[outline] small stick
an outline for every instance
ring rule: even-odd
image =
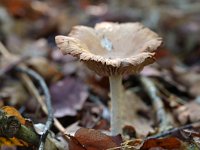
[[[157,138],[160,138],[168,136],[180,131],[186,129],[190,129],[200,127],[200,121],[199,121],[197,122],[196,122],[189,124],[179,127],[168,130],[156,135],[151,136],[146,138],[145,140]]]
[[[165,129],[169,128],[168,125],[169,127],[169,122],[167,118],[163,103],[161,99],[157,94],[157,90],[154,84],[149,78],[145,77],[141,77],[140,80],[145,89],[152,101],[153,106],[156,111],[156,114],[157,120],[159,123],[159,130],[162,131],[167,130]]]
[[[20,76],[25,83],[29,91],[36,99],[40,105],[44,113],[48,115],[48,113],[46,105],[44,102],[43,98],[40,95],[37,89],[29,77],[30,76],[28,76],[25,74],[20,74]],[[60,132],[64,134],[65,130],[65,129],[62,125],[58,120],[59,119],[54,118],[54,124]]]
[[[45,82],[41,76],[39,74],[32,70],[27,68],[21,67],[16,67],[16,69],[17,71],[25,73],[37,81],[40,85],[43,90],[45,97],[47,107],[48,115],[47,121],[45,125],[45,127],[43,133],[41,137],[41,142],[39,148],[39,150],[43,150],[44,148],[44,146],[45,140],[48,134],[48,130],[51,128],[53,121],[53,112],[51,102],[51,97],[47,86]]]

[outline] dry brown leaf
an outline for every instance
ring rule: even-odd
[[[92,129],[80,128],[75,134],[75,138],[80,142],[82,146],[86,148],[88,150],[101,150],[116,147],[120,146],[120,145],[122,141],[121,137],[119,135],[117,136],[111,137],[113,136],[109,136],[97,130]]]
[[[168,137],[170,138],[156,139],[150,139],[144,142],[143,147],[142,145],[141,150],[148,150],[152,148],[157,148],[171,150],[175,149],[179,149],[181,147],[181,143],[177,138],[173,137]]]
[[[80,144],[78,140],[74,137],[69,135],[67,135],[67,139],[66,139],[68,142],[69,147],[68,145],[69,150],[86,150],[83,145]]]

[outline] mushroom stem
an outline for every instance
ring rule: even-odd
[[[117,134],[122,133],[121,124],[122,111],[123,101],[122,102],[123,97],[123,93],[122,80],[122,76],[120,75],[114,75],[109,77],[110,88],[111,96],[111,131],[112,135],[116,135]]]

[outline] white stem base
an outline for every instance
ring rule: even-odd
[[[121,119],[123,112],[122,113],[123,99],[123,93],[122,80],[122,76],[120,75],[116,76],[110,76],[109,79],[110,85],[111,101],[111,131],[112,135],[116,135],[120,133],[122,133],[122,126]]]

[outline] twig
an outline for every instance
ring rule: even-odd
[[[166,113],[164,107],[163,103],[161,99],[157,94],[157,90],[153,82],[148,78],[143,76],[143,77],[140,78],[141,82],[148,94],[152,101],[153,106],[156,112],[157,122],[158,120],[159,126],[159,130],[162,131],[163,131],[169,128],[169,121],[168,121]]]
[[[37,89],[29,77],[30,76],[28,76],[25,74],[20,74],[21,79],[24,81],[29,91],[36,99],[40,105],[45,114],[48,115],[47,107],[46,104],[45,104],[43,99],[40,95]],[[65,130],[65,129],[59,121],[55,118],[54,119],[54,124],[60,132],[64,134]]]
[[[47,86],[45,82],[41,76],[39,74],[32,70],[27,68],[17,67],[16,66],[16,70],[20,72],[26,73],[28,75],[32,78],[36,80],[40,85],[43,90],[45,97],[47,107],[48,115],[47,121],[45,125],[45,127],[43,133],[41,137],[41,142],[39,148],[39,150],[43,150],[44,149],[44,145],[46,137],[47,137],[48,131],[51,127],[53,122],[53,112],[51,102],[51,97]]]
[[[179,127],[168,130],[156,135],[151,136],[146,138],[145,140],[157,138],[167,137],[165,136],[173,135],[175,133],[185,129],[190,129],[200,127],[200,121],[199,121],[197,122],[196,122],[189,124]]]
[[[155,139],[164,137],[172,135],[175,135],[175,133],[180,132],[182,130],[186,129],[199,128],[200,126],[200,121],[196,122],[183,126],[172,129],[165,131],[162,133],[148,137],[143,140],[143,142],[141,142],[143,143],[148,140],[153,139]],[[125,148],[130,149],[138,149],[138,147],[137,147],[130,145],[126,144],[128,145],[124,145],[124,143],[122,143],[121,146],[117,147],[110,148],[107,150],[116,150]],[[139,144],[139,148],[141,146],[144,144],[142,144],[140,145]],[[198,148],[198,145],[197,146]]]

